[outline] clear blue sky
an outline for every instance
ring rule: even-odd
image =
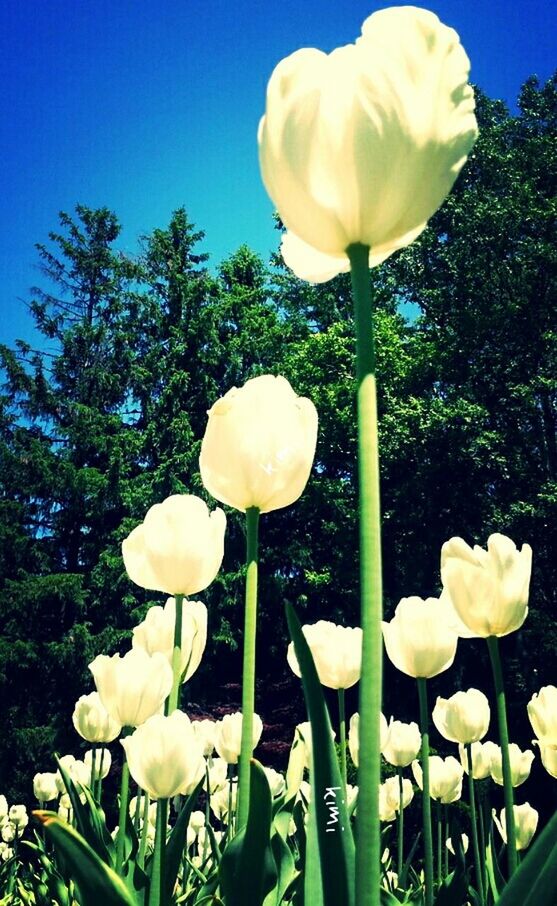
[[[172,210],[184,204],[195,223],[206,232],[205,248],[215,265],[244,241],[266,257],[277,242],[271,219],[272,207],[260,183],[255,132],[263,110],[266,82],[276,62],[301,46],[315,46],[325,50],[355,40],[365,16],[387,4],[364,0],[291,0],[276,2],[201,0],[2,0],[0,11],[0,93],[2,105],[0,223],[0,340],[11,344],[16,336],[32,337],[30,320],[22,301],[31,285],[40,281],[34,244],[57,226],[57,211],[72,209],[76,202],[114,209],[125,229],[119,246],[134,252],[138,235],[167,224]],[[472,62],[472,79],[489,94],[513,104],[522,81],[534,72],[544,81],[557,65],[556,15],[553,4],[532,0],[442,0],[426,4],[459,33]]]

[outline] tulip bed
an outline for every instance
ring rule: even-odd
[[[528,778],[535,754],[511,741],[498,639],[519,630],[527,616],[532,552],[501,534],[490,535],[486,549],[452,537],[441,548],[440,598],[402,597],[391,621],[382,621],[381,546],[373,304],[368,270],[417,237],[449,192],[476,138],[473,92],[468,83],[469,63],[455,32],[425,10],[399,6],[369,17],[357,42],[328,54],[304,49],[281,62],[271,77],[259,137],[262,177],[287,229],[282,249],[286,262],[304,279],[318,281],[351,270],[357,355],[361,627],[339,626],[325,620],[303,627],[290,605],[285,613],[291,640],[284,661],[301,680],[309,719],[295,728],[286,773],[261,764],[254,754],[264,729],[255,707],[259,527],[262,516],[295,503],[305,489],[316,450],[319,417],[311,400],[298,397],[285,378],[264,374],[228,391],[210,410],[198,466],[208,495],[245,515],[246,553],[242,710],[217,721],[191,719],[181,708],[183,686],[197,670],[207,643],[207,609],[193,597],[208,587],[220,570],[226,538],[226,514],[194,495],[174,495],[151,508],[121,546],[129,580],[166,598],[133,630],[130,649],[123,655],[98,655],[89,666],[95,687],[76,701],[72,724],[88,751],[56,757],[32,782],[37,805],[30,822],[26,807],[0,797],[0,903],[69,906],[209,906],[373,906],[406,903],[445,906],[548,906],[557,902],[557,815],[538,829],[538,810],[528,802],[515,803],[515,791]],[[429,704],[427,680],[451,668],[458,642],[485,637],[493,674],[493,690],[468,689]],[[543,768],[557,779],[557,686],[545,686],[533,695],[527,709]],[[382,644],[395,667],[416,680],[416,722],[387,721],[381,710]],[[445,757],[430,753],[430,723],[454,752]],[[107,800],[114,752],[120,764],[117,803]],[[345,715],[345,690],[359,684],[359,713]],[[337,690],[338,709],[331,717],[322,688]],[[405,812],[419,802],[420,822],[405,823]],[[504,809],[491,809],[502,787]]]

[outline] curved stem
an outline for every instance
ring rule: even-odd
[[[468,763],[468,776],[471,826],[475,872],[477,888],[482,906],[485,902],[482,871],[478,838],[475,794],[474,785],[473,770],[472,749],[471,744],[467,744],[466,748]]]
[[[173,649],[172,659],[173,681],[172,689],[169,697],[167,709],[167,714],[170,714],[178,708],[181,686],[181,655],[182,623],[183,605],[184,595],[178,594],[175,597],[175,619]]]
[[[514,802],[509,752],[509,738],[503,677],[497,637],[493,636],[486,639],[491,663],[496,695],[498,723],[502,758],[502,765],[505,811],[505,818],[507,838],[507,850],[508,872],[510,878],[516,869],[517,865],[516,838],[514,816]]]
[[[420,709],[420,726],[422,737],[421,755],[422,777],[422,807],[424,847],[425,895],[426,906],[433,906],[433,880],[434,876],[432,831],[429,771],[429,716],[427,700],[427,681],[423,678],[417,678]]]
[[[153,858],[151,865],[151,873],[148,906],[163,906],[165,898],[164,884],[166,839],[168,814],[168,799],[158,799],[157,806],[156,831]]]
[[[259,509],[255,507],[246,509],[246,524],[247,536],[246,559],[247,567],[245,593],[245,609],[242,698],[242,725],[241,752],[239,762],[238,816],[237,829],[241,830],[247,823],[249,808],[250,782],[250,761],[253,750],[253,718],[255,702],[255,674],[258,566],[258,537]]]
[[[358,796],[356,858],[356,901],[359,906],[378,906],[380,899],[381,868],[380,864],[381,852],[379,813],[380,757],[380,723],[382,672],[382,589],[378,430],[373,313],[369,274],[369,246],[354,244],[346,249],[350,261],[356,338],[356,362],[358,429],[358,446],[361,625],[363,633],[360,691],[359,792]]]
[[[402,768],[398,767],[397,769],[399,785],[399,809],[397,819],[397,872],[399,887],[401,883],[401,876],[403,868],[403,826],[404,822],[403,793],[403,785]]]
[[[339,729],[341,772],[345,798],[346,798],[347,782],[347,765],[346,742],[345,698],[345,694],[344,689],[338,689],[339,725]]]

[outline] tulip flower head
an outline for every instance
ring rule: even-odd
[[[438,599],[432,598],[424,599],[414,596],[401,599],[396,608],[394,616],[390,622],[382,622],[383,637],[388,657],[398,669],[410,676],[424,678],[434,677],[450,667],[453,662],[459,637],[451,624],[445,605]]]
[[[33,780],[33,790],[35,798],[41,802],[48,802],[58,797],[58,788],[56,782],[56,774],[51,772],[36,773]]]
[[[189,718],[181,710],[175,710],[168,717],[158,713],[150,717],[130,735],[120,741],[125,751],[131,775],[138,785],[154,799],[168,799],[190,788],[200,780],[205,771],[205,763],[203,759],[201,747],[195,736]]]
[[[360,679],[361,665],[362,631],[359,627],[344,627],[329,621],[321,620],[314,624],[306,624],[301,628],[311,651],[320,682],[326,687],[334,689],[348,689]],[[293,642],[288,645],[287,658],[290,668],[300,678],[301,673],[295,653]]]
[[[91,743],[107,743],[113,741],[120,733],[122,728],[119,722],[115,720],[109,715],[100,698],[98,692],[93,692],[87,695],[82,695],[76,703],[72,717],[74,728],[82,738]]]
[[[198,720],[192,721],[192,725],[194,732],[200,743],[205,757],[212,756],[215,748],[215,742],[217,730],[217,722],[207,719]]]
[[[220,757],[228,764],[237,764],[241,750],[241,743],[242,725],[243,717],[240,711],[235,713],[226,715],[217,723],[217,727],[215,741],[215,747]],[[253,749],[255,749],[262,734],[263,726],[260,716],[254,713],[253,718]]]
[[[500,749],[494,742],[488,741],[484,743],[478,741],[471,744],[473,779],[478,780],[484,779],[490,776],[492,758],[498,755]],[[459,755],[464,771],[468,774],[468,755],[465,745],[459,743]]]
[[[449,756],[444,759],[439,756],[435,755],[429,757],[430,784],[430,796],[444,804],[449,804],[458,800],[462,795],[463,768],[456,758]],[[412,766],[412,771],[417,784],[422,789],[423,774],[419,761],[413,761]]]
[[[416,722],[406,723],[391,718],[388,728],[388,735],[386,743],[382,748],[382,753],[386,761],[397,767],[405,767],[411,764],[421,750],[421,734]]]
[[[111,754],[108,748],[97,748],[86,751],[83,760],[91,776],[93,775],[93,768],[95,778],[105,779],[110,771],[112,761]]]
[[[461,538],[454,537],[443,545],[441,556],[441,575],[443,584],[468,637],[504,636],[520,628],[527,616],[532,554],[531,547],[525,543],[519,552],[512,540],[501,534],[493,534],[488,538],[487,551],[476,545],[472,550]]]
[[[171,595],[181,594],[187,596],[202,591],[213,581],[221,566],[224,550],[224,538],[226,519],[224,512],[218,508],[211,513],[204,501],[193,495],[172,495],[162,502],[151,507],[148,511],[143,522],[132,531],[122,544],[122,553],[126,570],[131,580],[144,589],[161,591]]]
[[[134,648],[122,657],[118,654],[112,656],[98,655],[89,666],[94,678],[101,701],[113,720],[124,726],[132,727],[141,725],[150,717],[160,711],[172,687],[173,677],[172,670],[166,657],[159,652],[149,656],[142,648]]]
[[[422,231],[449,192],[477,136],[473,91],[468,83],[469,61],[454,30],[443,25],[433,13],[410,6],[390,8],[374,13],[363,23],[361,36],[355,42],[327,54],[314,49],[300,50],[278,63],[268,85],[266,107],[258,132],[260,166],[264,184],[289,232],[284,257],[302,279],[324,280],[348,268],[346,250],[352,243],[361,243],[371,248],[370,265],[378,264],[398,249],[411,243]]]
[[[509,754],[512,783],[512,787],[517,787],[524,783],[528,778],[530,774],[532,763],[535,757],[533,751],[529,750],[522,751],[516,743],[509,743]],[[490,768],[491,778],[499,785],[503,785],[502,751],[498,745],[493,751]]]
[[[349,749],[352,760],[355,766],[358,767],[359,759],[359,713],[355,712],[352,716],[349,723],[348,742]],[[381,752],[387,746],[389,735],[389,726],[383,713],[381,711],[380,716],[380,744]]]
[[[527,707],[529,719],[537,738],[553,745],[557,745],[557,687],[550,685],[541,688],[539,692],[534,694],[530,700]]]
[[[463,852],[466,853],[469,847],[469,839],[467,834],[463,833],[461,835],[461,840]],[[452,838],[448,838],[446,841],[446,847],[453,856],[455,855],[455,852],[452,840]]]
[[[241,389],[233,388],[212,406],[202,444],[199,464],[203,484],[214,498],[243,512],[254,506],[264,513],[289,506],[300,497],[306,485],[313,462],[317,438],[318,416],[314,405],[309,399],[297,396],[287,380],[283,376],[263,375],[247,381]]]
[[[517,850],[523,850],[528,847],[537,828],[539,813],[528,802],[521,805],[514,805],[514,813]],[[492,814],[494,821],[505,844],[507,843],[506,827],[505,808],[501,811],[499,819],[494,808]]]
[[[172,667],[174,645],[174,633],[176,614],[176,603],[174,597],[169,597],[163,609],[159,604],[150,607],[143,621],[133,629],[132,648],[141,648],[151,655],[157,652],[163,653]],[[207,637],[207,608],[202,602],[186,600],[183,605],[180,649],[182,682],[188,681],[198,668],[205,649]]]
[[[534,740],[533,745],[539,746],[541,760],[545,769],[552,777],[557,778],[557,743],[546,742],[545,740]]]
[[[486,696],[480,691],[476,689],[470,689],[466,692],[457,692],[448,699],[438,698],[432,714],[433,721],[440,734],[449,741],[465,744],[476,742],[484,737],[489,727],[490,715],[489,703]]]
[[[396,812],[400,810],[400,792],[399,779],[396,775],[386,779],[382,785],[386,793],[384,793],[387,805]],[[406,808],[411,802],[414,796],[414,791],[410,779],[404,778],[402,782],[402,809]]]

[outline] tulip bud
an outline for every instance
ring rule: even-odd
[[[517,850],[523,850],[527,848],[537,828],[539,814],[536,809],[532,808],[527,802],[521,805],[514,805],[515,832],[516,834],[516,846]],[[505,844],[507,843],[505,809],[503,808],[498,819],[495,809],[491,810],[494,821]]]
[[[180,709],[167,716],[156,714],[149,718],[130,735],[120,741],[125,750],[130,772],[137,784],[153,798],[169,799],[199,781],[203,775],[205,768],[201,748],[193,732],[189,718]]]
[[[128,810],[131,818],[134,819],[138,810],[141,821],[143,818],[146,800],[149,800],[149,796],[143,793],[140,797],[135,796],[130,799]],[[151,825],[155,826],[156,820],[157,805],[155,801],[154,803],[148,805],[147,820]]]
[[[5,795],[1,794],[0,797],[0,826],[3,820],[7,817],[8,811],[8,804]]]
[[[15,827],[17,836],[20,836],[24,828],[28,825],[29,819],[25,805],[20,804],[18,805],[12,805],[9,810],[8,814],[8,818],[12,825]]]
[[[236,778],[230,783],[211,794],[210,806],[217,819],[226,824],[228,823],[228,816],[229,804],[231,803],[233,814],[236,810],[238,785]]]
[[[105,779],[110,771],[111,763],[111,753],[107,748],[97,749],[91,750],[87,750],[84,756],[84,763],[92,777],[94,767],[95,778]]]
[[[276,798],[280,796],[284,793],[286,785],[284,776],[279,772],[270,767],[263,767],[270,787],[272,797]]]
[[[397,812],[397,809],[390,798],[389,798],[387,789],[384,783],[380,785],[379,792],[379,820],[382,822],[390,822],[395,820]]]
[[[241,750],[242,715],[239,711],[235,713],[226,715],[217,724],[217,729],[215,741],[215,747],[220,757],[224,759],[228,764],[237,764]],[[253,718],[253,749],[255,749],[262,734],[263,726],[261,719],[255,712]]]
[[[203,590],[213,581],[221,566],[224,551],[225,513],[218,508],[211,514],[204,501],[193,495],[173,495],[149,509],[142,524],[136,527],[122,543],[122,553],[126,570],[131,580],[145,589],[160,591],[172,595],[181,594],[187,596]]]
[[[36,773],[33,780],[33,790],[35,798],[41,802],[48,802],[58,797],[58,790],[56,782],[56,774],[51,772]],[[1,817],[0,822],[1,825]]]
[[[434,724],[441,735],[449,741],[466,744],[478,741],[487,733],[490,719],[490,710],[487,698],[480,690],[470,689],[466,692],[457,692],[448,699],[438,697],[432,716]]]
[[[461,765],[452,755],[444,759],[439,756],[429,756],[430,786],[430,796],[444,804],[449,804],[456,801],[461,797],[462,791],[463,769]],[[412,766],[412,771],[417,784],[421,790],[423,778],[422,768],[418,761],[413,761]]]
[[[197,738],[202,748],[204,757],[212,756],[215,746],[215,741],[217,730],[217,722],[207,719],[192,721],[192,727]]]
[[[509,754],[512,783],[512,787],[517,787],[526,781],[530,774],[532,763],[534,759],[534,754],[531,750],[521,751],[518,745],[514,743],[509,743]],[[490,768],[491,777],[498,785],[503,785],[502,750],[498,745],[493,751]]]
[[[443,583],[458,616],[467,629],[467,635],[477,637],[504,636],[520,628],[528,613],[528,594],[531,570],[532,550],[526,543],[519,552],[512,540],[501,534],[492,534],[487,541],[487,551],[476,545],[472,550],[461,538],[455,537],[443,545],[441,556],[441,575]]]
[[[0,843],[0,859],[5,862],[12,858],[14,854],[13,848],[9,847],[7,843],[2,840]]]
[[[76,703],[72,717],[74,727],[81,737],[91,743],[107,743],[112,741],[121,733],[121,725],[110,716],[103,705],[98,692],[93,692],[88,695],[82,695]]]
[[[434,677],[450,667],[453,662],[457,647],[458,637],[449,620],[446,606],[439,600],[434,598],[422,599],[418,597],[409,597],[401,600],[396,609],[393,619],[389,622],[382,622],[383,636],[388,657],[398,669],[410,676],[425,678]]]
[[[539,693],[535,693],[530,700],[527,707],[529,719],[537,738],[551,744],[557,744],[557,687],[549,685],[541,688]]]
[[[254,506],[264,513],[289,506],[300,497],[307,483],[316,448],[318,416],[313,403],[308,399],[297,396],[287,380],[283,376],[263,375],[247,381],[242,388],[232,388],[209,409],[209,418],[202,444],[199,465],[203,484],[214,498],[243,512]]]
[[[112,656],[98,655],[89,666],[94,678],[102,703],[112,718],[123,726],[133,727],[142,724],[150,717],[160,711],[172,687],[173,679],[172,669],[164,655],[157,653],[150,656],[142,649],[137,648],[127,652],[122,658],[118,653]]]
[[[477,780],[486,779],[490,774],[492,757],[497,754],[499,747],[491,741],[484,742],[486,743],[474,742],[471,746],[473,779]],[[459,755],[464,771],[468,774],[468,757],[467,750],[463,744],[459,744]]]
[[[218,757],[211,760],[209,768],[209,789],[211,794],[225,786],[227,782],[228,766],[227,762],[222,758]],[[205,781],[204,788],[206,791],[207,785]]]
[[[322,620],[312,625],[304,625],[302,629],[312,655],[321,684],[331,689],[348,689],[360,679],[361,664],[362,630],[358,627],[353,628],[340,626],[328,621]],[[301,678],[301,673],[295,653],[293,642],[288,645],[287,656],[288,664],[297,676]]]
[[[399,779],[396,775],[386,779],[383,785],[385,792],[386,803],[397,813],[400,808],[400,792]],[[411,802],[414,796],[414,792],[411,781],[405,777],[402,782],[402,809],[406,808]]]
[[[397,767],[406,767],[417,757],[421,747],[421,735],[418,726],[415,722],[406,723],[391,719],[388,728],[388,736],[386,744],[382,749],[382,753],[387,762]]]
[[[11,843],[16,839],[17,833],[15,825],[11,821],[6,821],[1,828],[2,837],[2,841],[7,844]]]
[[[160,605],[155,605],[148,609],[145,619],[133,629],[132,648],[141,648],[150,655],[159,652],[165,656],[171,667],[173,658],[176,605],[174,597],[169,597],[163,609]],[[207,607],[200,601],[185,601],[183,606],[180,649],[182,682],[188,681],[198,668],[205,650],[207,635]]]
[[[544,740],[534,740],[533,744],[539,746],[542,763],[545,769],[552,777],[557,778],[557,744],[553,743],[549,743]]]
[[[314,49],[302,49],[278,63],[267,88],[266,112],[260,123],[258,135],[260,164],[264,184],[288,230],[300,241],[321,253],[321,259],[310,263],[317,276],[327,265],[329,276],[346,269],[346,247],[357,242],[371,247],[370,265],[377,264],[420,234],[451,188],[477,136],[472,87],[467,84],[469,62],[454,30],[443,25],[435,14],[412,6],[377,11],[364,22],[359,40],[326,54]]]

